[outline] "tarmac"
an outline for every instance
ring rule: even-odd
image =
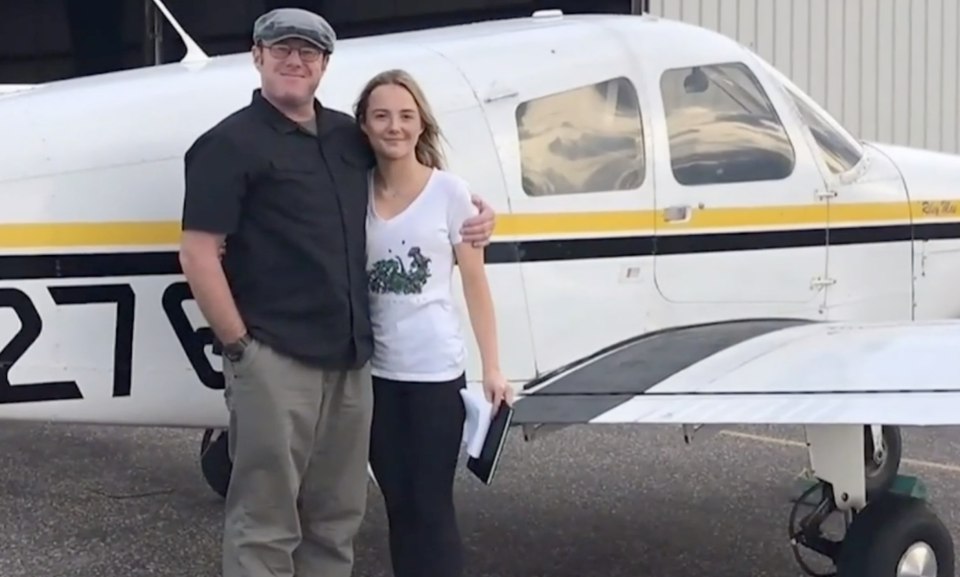
[[[495,484],[486,488],[463,470],[457,489],[459,515],[467,549],[468,577],[792,577],[800,574],[787,541],[787,517],[795,491],[793,479],[806,463],[799,429],[743,428],[684,445],[678,427],[582,426],[568,428],[529,444],[513,433]],[[0,533],[4,536],[0,559],[2,577],[218,577],[222,500],[203,483],[198,464],[200,432],[192,431],[2,423],[0,431]],[[931,500],[955,536],[960,536],[960,505],[950,497],[960,493],[960,432],[954,429],[905,429],[905,473],[919,475],[927,485]],[[390,576],[385,517],[379,493],[372,483],[368,514],[357,541],[355,577]]]

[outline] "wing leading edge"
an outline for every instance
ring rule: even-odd
[[[960,321],[884,323],[814,323],[795,321],[768,320],[731,322],[684,328],[651,335],[595,358],[535,386],[517,402],[516,422],[542,424],[613,423],[678,424],[884,424],[910,426],[960,425],[960,374],[949,361],[960,349]]]

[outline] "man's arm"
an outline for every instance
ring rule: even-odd
[[[495,211],[479,196],[475,194],[471,194],[471,201],[479,210],[479,214],[464,221],[460,231],[464,242],[469,242],[475,247],[483,247],[489,244],[495,225]]]
[[[225,137],[207,134],[200,137],[185,155],[185,190],[182,221],[182,234],[179,258],[182,270],[198,306],[217,338],[223,343],[233,343],[245,335],[246,329],[237,309],[220,261],[220,252],[226,237],[237,229],[246,188],[245,164],[236,148]]]

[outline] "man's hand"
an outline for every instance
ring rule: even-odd
[[[470,242],[475,247],[483,247],[488,245],[494,229],[496,216],[494,211],[482,198],[475,194],[471,194],[471,201],[479,210],[479,214],[465,220],[461,229],[461,235],[464,242]]]

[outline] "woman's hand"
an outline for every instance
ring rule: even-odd
[[[486,398],[493,406],[495,415],[502,401],[512,405],[513,399],[513,389],[499,371],[484,373],[483,386]]]

